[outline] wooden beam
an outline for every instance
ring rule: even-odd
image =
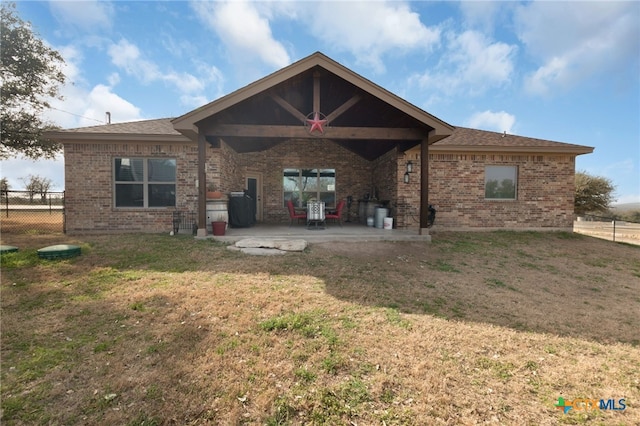
[[[207,132],[222,137],[241,137],[258,138],[262,137],[273,138],[312,138],[341,139],[368,140],[423,140],[427,135],[426,130],[418,128],[394,128],[372,127],[326,127],[324,134],[320,136],[310,135],[307,129],[303,126],[254,125],[217,124],[209,128]]]
[[[294,107],[284,99],[278,95],[273,93],[269,96],[279,105],[297,119],[304,123],[306,119],[305,115]]]
[[[427,137],[421,141],[420,164],[420,184],[421,182],[420,191],[420,234],[428,235],[429,197],[429,192],[428,188],[429,184],[429,176],[428,178],[429,171],[428,156],[429,142]]]
[[[313,75],[313,112],[321,112],[320,109],[320,74],[317,70]]]
[[[205,169],[206,157],[206,148],[207,144],[205,135],[201,130],[198,135],[198,211],[198,229],[197,233],[199,237],[207,235],[206,222],[206,186],[207,186]]]
[[[354,105],[361,100],[361,96],[356,94],[351,98],[344,103],[333,111],[333,112],[326,116],[327,124],[330,124],[334,120],[345,112]]]

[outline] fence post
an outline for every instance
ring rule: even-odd
[[[66,234],[66,193],[64,189],[62,192],[62,209],[63,229],[63,233]]]
[[[9,191],[6,191],[5,194],[5,206],[6,216],[8,219],[9,215]]]
[[[613,222],[613,240],[611,241],[615,242],[616,228],[616,222],[615,217],[612,222]]]

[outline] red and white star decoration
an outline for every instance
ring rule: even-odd
[[[314,112],[310,114],[309,115],[313,114],[313,118],[307,118],[306,121],[310,126],[308,132],[312,134],[316,130],[320,132],[320,134],[324,134],[324,130],[323,126],[327,123],[327,119],[321,119],[320,114],[321,113],[315,112]]]

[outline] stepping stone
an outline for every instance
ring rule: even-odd
[[[0,245],[0,255],[3,254],[14,252],[16,252],[19,250],[18,247],[7,245]]]
[[[293,240],[283,240],[275,241],[275,247],[280,250],[289,251],[298,251],[300,252],[305,250],[307,246],[307,241],[300,239]]]
[[[73,257],[81,254],[81,248],[76,245],[69,245],[64,244],[60,245],[56,245],[50,246],[37,250],[39,258],[48,259],[60,259]]]

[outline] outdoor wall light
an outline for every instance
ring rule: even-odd
[[[414,172],[413,171],[413,165],[412,161],[408,161],[406,164],[406,171],[404,175],[404,183],[407,184],[410,182],[410,173]]]

